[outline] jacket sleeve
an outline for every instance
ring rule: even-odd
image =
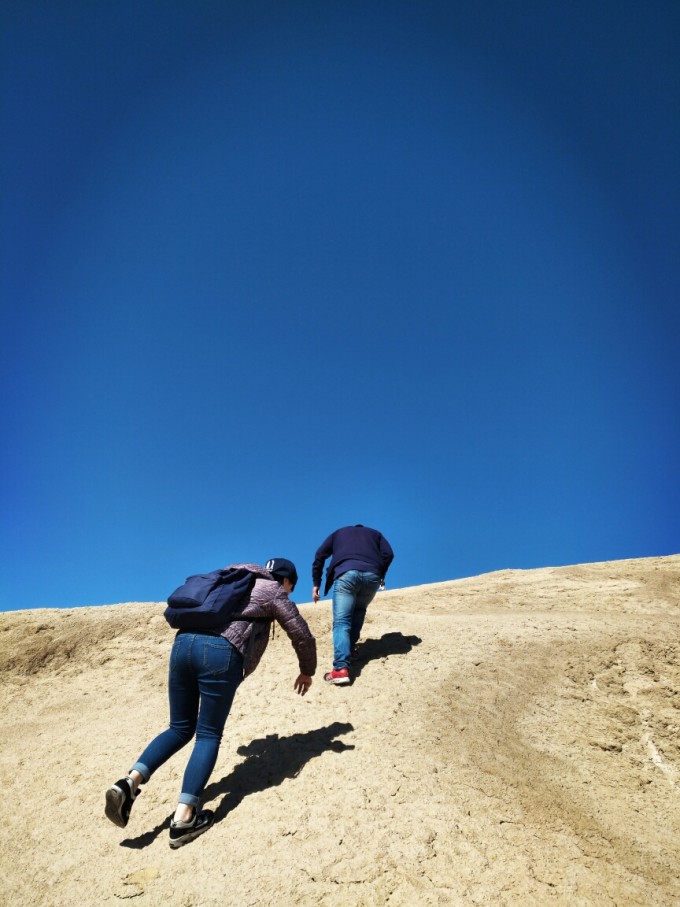
[[[282,587],[274,600],[274,616],[289,638],[298,658],[300,673],[311,676],[316,672],[317,662],[316,641],[307,623],[298,610],[296,605],[289,599]]]
[[[313,586],[320,587],[322,582],[323,566],[326,559],[332,555],[333,549],[333,533],[317,548],[312,567],[312,574]]]
[[[384,578],[391,563],[394,557],[393,551],[388,541],[381,535],[380,540],[380,552],[382,567],[382,578]]]

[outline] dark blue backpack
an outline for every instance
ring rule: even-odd
[[[245,568],[229,568],[191,576],[169,596],[164,615],[170,626],[176,629],[200,630],[204,629],[223,630],[235,609],[247,600],[255,583],[256,576]]]

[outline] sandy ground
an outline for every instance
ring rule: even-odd
[[[360,660],[349,688],[328,687],[320,677],[331,655],[330,602],[300,605],[318,640],[321,669],[307,698],[293,694],[297,664],[287,637],[279,630],[256,674],[240,686],[205,802],[218,813],[214,828],[177,852],[168,847],[168,827],[184,766],[184,752],[165,765],[145,788],[124,831],[104,818],[104,794],[166,722],[166,669],[172,636],[158,604],[140,602],[93,608],[15,612],[0,614],[0,766],[4,810],[0,828],[3,905],[170,905],[179,907],[268,905],[312,907],[331,905],[680,905],[680,555],[529,571],[506,571],[450,582],[379,593],[369,610]]]

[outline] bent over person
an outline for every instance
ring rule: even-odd
[[[324,681],[338,685],[350,684],[349,664],[352,657],[356,655],[356,645],[360,636],[368,606],[375,596],[383,581],[394,556],[392,548],[386,538],[376,530],[359,524],[335,530],[317,549],[312,567],[313,591],[313,601],[318,603],[324,562],[331,557],[326,573],[325,595],[333,585],[332,603],[333,623],[333,669],[324,675]]]
[[[287,559],[274,558],[265,567],[249,564],[233,565],[235,569],[243,568],[255,575],[253,588],[230,616],[227,624],[214,630],[186,629],[177,631],[170,655],[168,690],[170,716],[169,727],[151,741],[125,777],[113,784],[106,793],[105,815],[119,827],[126,827],[141,784],[148,782],[154,772],[195,737],[194,745],[186,767],[176,810],[169,829],[170,848],[180,847],[206,831],[214,822],[214,812],[201,809],[201,796],[216,763],[223,731],[236,691],[242,680],[255,670],[266,648],[272,623],[276,620],[288,635],[298,658],[300,672],[293,687],[302,696],[309,690],[316,667],[316,642],[306,622],[288,596],[295,588],[297,573],[294,564]]]

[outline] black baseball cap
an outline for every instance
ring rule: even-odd
[[[278,579],[288,578],[294,588],[298,580],[298,575],[295,566],[292,561],[282,558],[275,558],[267,561],[265,565],[266,569],[270,571],[273,576]]]

